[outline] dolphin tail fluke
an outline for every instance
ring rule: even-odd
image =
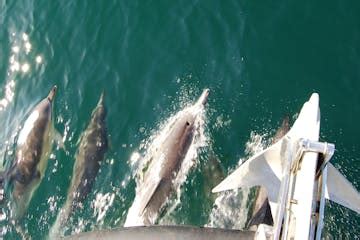
[[[346,207],[360,214],[360,194],[344,176],[331,164],[329,162],[327,165],[327,176],[325,196],[328,199]]]

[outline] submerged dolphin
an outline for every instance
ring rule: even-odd
[[[273,219],[267,195],[266,189],[263,187],[257,187],[256,192],[255,203],[252,212],[252,216],[248,224],[248,228],[251,230],[256,230],[256,226],[260,224],[274,225],[273,224]],[[283,120],[281,125],[280,127],[275,134],[272,141],[272,144],[276,143],[279,140],[290,130],[289,118],[287,115]]]
[[[91,190],[95,181],[101,163],[108,148],[108,144],[106,124],[105,120],[106,116],[106,109],[104,105],[104,94],[102,93],[96,107],[92,112],[91,119],[85,131],[82,135],[76,156],[70,187],[68,191],[67,198],[64,207],[60,212],[57,220],[54,226],[62,228],[64,227],[71,216],[82,204]],[[56,229],[55,231],[62,230],[60,229]],[[55,225],[60,224],[59,227]]]
[[[202,167],[201,172],[203,173],[204,183],[204,190],[205,196],[210,200],[211,198],[211,205],[215,200],[215,195],[211,193],[212,188],[214,188],[217,184],[219,182],[223,179],[224,179],[225,175],[223,170],[221,166],[220,160],[216,157],[215,153],[211,152],[208,157],[207,161],[202,163]]]
[[[183,161],[193,140],[195,131],[195,122],[198,112],[188,110],[190,111],[183,111],[172,124],[166,138],[156,152],[150,159],[152,159],[147,168],[142,182],[137,191],[134,202],[128,213],[125,226],[138,225],[144,225],[154,224],[158,213],[173,189],[173,180],[175,179]],[[203,106],[207,101],[209,90],[207,89],[203,91],[201,96],[194,106]],[[141,224],[137,219],[142,219]]]
[[[33,194],[39,185],[41,180],[43,177],[47,166],[49,155],[51,151],[52,140],[54,136],[53,121],[53,109],[52,105],[56,92],[57,87],[55,85],[49,93],[48,96],[35,106],[26,120],[19,134],[17,141],[15,160],[12,166],[8,172],[7,171],[5,182],[7,179],[13,188],[11,196],[12,210],[11,216],[15,219],[21,217],[25,212]]]

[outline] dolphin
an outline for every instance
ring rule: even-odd
[[[215,201],[215,195],[211,193],[212,188],[214,188],[217,184],[219,182],[223,179],[225,178],[225,174],[221,166],[220,160],[219,160],[215,154],[215,153],[211,152],[208,157],[208,160],[202,163],[201,167],[201,172],[203,173],[204,183],[204,190],[205,196],[213,202]]]
[[[66,225],[66,223],[72,215],[77,209],[81,208],[84,201],[92,189],[94,183],[100,167],[100,165],[108,148],[108,144],[106,122],[106,118],[107,112],[104,103],[104,93],[102,93],[96,106],[91,115],[90,122],[80,138],[79,147],[75,159],[71,183],[68,192],[66,201],[64,206],[60,211],[57,219],[54,225],[56,227],[52,230],[58,231]],[[60,226],[60,229],[56,228]]]
[[[101,230],[94,230],[94,231],[77,234],[64,238],[64,240],[79,240],[84,239],[88,240],[103,239],[113,240],[117,239],[136,240],[156,240],[160,239],[173,240],[204,240],[202,239],[211,240],[253,240],[255,237],[255,232],[251,231],[228,229],[200,227],[182,225],[166,226],[154,225],[152,226],[141,226],[124,228],[120,228]]]
[[[17,139],[15,160],[10,168],[6,173],[5,181],[7,180],[12,187],[11,200],[12,210],[11,217],[15,219],[22,217],[26,210],[33,194],[38,187],[45,173],[54,136],[53,119],[53,103],[57,88],[55,85],[50,91],[47,97],[45,98],[33,108],[30,114],[25,121]]]
[[[147,225],[154,224],[159,211],[166,201],[166,200],[173,190],[173,182],[176,178],[177,174],[194,138],[196,128],[195,123],[198,113],[197,111],[192,111],[190,107],[188,111],[182,111],[180,115],[175,120],[170,127],[167,136],[155,153],[150,157],[151,161],[147,167],[143,180],[138,187],[134,202],[128,213],[125,226],[138,225]],[[206,104],[209,93],[209,89],[205,89],[199,99],[192,107],[202,107]],[[142,219],[142,222],[134,222],[134,219]]]
[[[266,224],[272,226],[273,224],[273,219],[265,187],[258,187],[256,190],[255,204],[252,210],[252,216],[250,220],[247,225],[247,227],[251,230],[256,230],[256,226],[260,224]],[[284,136],[286,135],[286,134],[290,129],[289,117],[285,116],[280,127],[279,127],[272,140],[272,144],[274,144]]]

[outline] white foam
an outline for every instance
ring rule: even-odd
[[[209,219],[209,223],[204,226],[211,227],[216,227],[228,229],[240,229],[244,228],[246,222],[248,210],[246,206],[248,201],[249,189],[244,189],[237,189],[239,190],[228,191],[220,193],[216,199],[212,210]]]
[[[93,210],[94,208],[93,216],[96,217],[97,221],[97,223],[102,224],[106,215],[107,212],[112,205],[114,201],[115,197],[115,193],[109,193],[101,194],[103,193],[98,193],[93,203]]]

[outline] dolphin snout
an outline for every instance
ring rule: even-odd
[[[104,92],[106,91],[103,90],[101,94],[98,102],[98,106],[103,105],[104,105],[104,97],[105,93]]]
[[[208,89],[204,89],[204,90],[199,99],[198,102],[199,103],[203,105],[205,105],[207,103],[208,97],[210,90]]]
[[[52,102],[54,98],[56,93],[57,87],[55,84],[50,91],[47,97],[50,102]]]

